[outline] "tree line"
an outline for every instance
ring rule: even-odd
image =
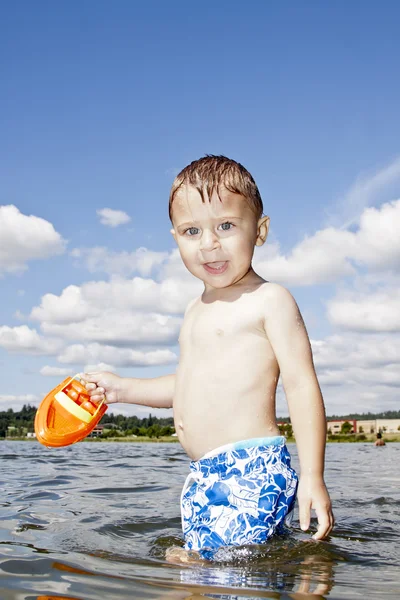
[[[164,418],[159,418],[150,414],[148,417],[140,418],[136,416],[125,416],[120,414],[106,413],[100,422],[106,431],[102,435],[103,437],[124,436],[134,435],[138,436],[157,437],[172,435],[175,431],[172,417]],[[34,420],[37,408],[28,404],[23,406],[20,411],[15,411],[11,408],[5,411],[0,411],[0,438],[6,438],[8,427],[15,427],[15,435],[23,436],[27,432],[34,432]],[[328,419],[336,420],[357,419],[355,420],[378,419],[400,419],[400,411],[387,411],[377,414],[369,413],[356,413],[349,415],[328,417]],[[279,421],[283,423],[280,427],[281,432],[288,437],[292,437],[292,429],[288,418],[280,418]]]
[[[122,436],[133,435],[151,437],[156,437],[172,435],[175,431],[173,423],[173,418],[158,418],[150,414],[148,417],[142,418],[135,416],[126,416],[118,414],[107,413],[101,418],[100,425],[104,425],[105,432],[102,437]],[[15,411],[11,408],[6,411],[0,411],[0,438],[5,438],[9,433],[7,428],[14,427],[13,435],[18,436],[25,436],[26,432],[34,432],[34,421],[37,408],[28,404],[19,411]]]
[[[114,415],[113,413],[107,414],[106,412],[99,424],[104,426],[104,430],[100,437],[104,438],[132,436],[156,438],[170,436],[175,433],[174,423],[172,417],[166,418],[157,418],[151,414],[147,417],[141,419],[136,416],[126,416],[118,414]]]
[[[333,415],[326,418],[329,420],[365,420],[388,419],[400,419],[400,410],[391,410],[378,413],[370,413],[372,412],[364,413],[355,413],[343,415]]]

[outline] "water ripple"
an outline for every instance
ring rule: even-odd
[[[36,600],[41,597],[87,600],[102,598],[119,600],[150,598],[187,598],[191,597],[242,598],[266,597],[283,599],[304,597],[355,598],[362,596],[396,599],[400,596],[398,580],[400,507],[400,444],[389,444],[383,454],[367,444],[348,445],[338,444],[328,446],[326,480],[332,496],[337,524],[329,541],[316,543],[299,528],[297,515],[290,535],[274,539],[262,546],[219,550],[212,563],[179,565],[166,562],[168,549],[182,545],[179,509],[180,491],[187,474],[188,460],[177,444],[99,444],[81,443],[68,448],[47,450],[35,443],[0,442],[1,461],[0,466],[0,578],[1,600]],[[294,465],[299,465],[295,448],[291,446]],[[317,522],[313,517],[310,530],[315,531]]]

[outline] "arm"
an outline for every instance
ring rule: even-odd
[[[265,322],[266,332],[275,354],[280,370],[299,455],[301,473],[298,494],[300,523],[303,530],[309,528],[311,507],[315,509],[318,519],[319,527],[314,539],[323,539],[331,530],[334,522],[330,499],[323,480],[326,436],[326,420],[323,400],[314,367],[309,339],[298,307],[290,293],[280,286],[273,286],[269,291]]]
[[[172,408],[175,386],[175,374],[169,374],[169,375],[148,379],[124,378],[124,394],[121,402],[138,404],[156,408]]]
[[[100,402],[104,399],[109,404],[118,402],[127,403],[132,403],[157,408],[172,408],[175,386],[175,374],[168,375],[150,379],[124,378],[112,373],[106,372],[98,372],[94,373],[86,373],[79,375],[84,381],[87,389],[92,399],[96,402]]]

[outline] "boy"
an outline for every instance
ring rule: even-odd
[[[318,529],[313,538],[319,540],[329,535],[334,523],[330,500],[323,478],[326,425],[324,406],[314,368],[308,336],[297,305],[288,291],[280,286],[266,281],[254,272],[251,264],[255,246],[261,246],[268,236],[269,218],[263,215],[263,206],[259,191],[250,173],[241,164],[222,156],[207,156],[188,165],[175,179],[170,195],[169,208],[173,235],[186,268],[204,283],[204,293],[187,306],[180,335],[180,359],[176,374],[152,379],[127,379],[108,373],[82,374],[93,400],[100,401],[106,396],[107,403],[126,402],[162,408],[173,407],[176,431],[182,445],[192,460],[190,473],[182,493],[182,521],[186,549],[197,551],[205,558],[211,557],[210,552],[222,546],[262,543],[281,529],[292,513],[297,487],[297,477],[291,466],[284,438],[280,436],[275,417],[275,396],[279,375],[282,379],[298,448],[301,472],[297,493],[301,528],[308,530],[311,508],[315,509],[318,519]]]

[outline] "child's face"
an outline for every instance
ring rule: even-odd
[[[268,230],[268,216],[258,220],[245,198],[238,194],[230,192],[221,186],[218,197],[216,192],[203,203],[200,195],[196,188],[187,185],[181,187],[176,193],[172,206],[173,235],[177,243],[184,264],[193,275],[203,281],[207,289],[214,288],[223,288],[233,285],[244,277],[250,268],[255,244],[260,245],[265,241]]]

